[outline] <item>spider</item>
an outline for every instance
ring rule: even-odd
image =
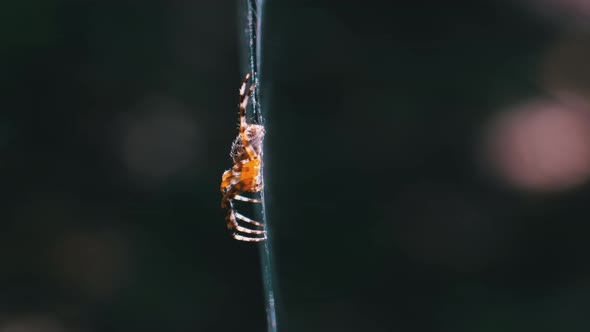
[[[240,120],[239,133],[232,144],[230,155],[234,163],[233,167],[223,173],[220,189],[222,194],[221,207],[227,209],[227,227],[234,239],[242,241],[257,242],[266,240],[264,224],[251,219],[237,212],[234,207],[234,200],[253,203],[262,203],[261,199],[250,198],[240,195],[245,192],[259,192],[264,188],[260,171],[262,151],[262,146],[265,130],[262,125],[246,123],[246,109],[249,98],[252,94],[256,83],[252,83],[246,94],[246,85],[251,75],[248,71],[240,88],[239,116]],[[247,228],[237,223],[239,219],[257,227]]]

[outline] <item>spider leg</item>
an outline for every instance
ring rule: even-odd
[[[234,216],[239,219],[251,224],[262,227],[264,227],[264,224],[253,220],[235,211],[234,212]]]
[[[263,227],[264,224],[256,221],[245,216],[237,212],[234,208],[232,199],[239,197],[240,198],[235,200],[260,203],[263,202],[259,199],[253,199],[238,195],[244,191],[240,190],[233,186],[229,186],[229,188],[222,199],[221,204],[222,208],[228,207],[228,218],[233,220],[236,218],[257,226]],[[237,225],[237,223],[232,222],[232,223]],[[237,183],[241,184],[242,182]]]
[[[228,220],[227,226],[230,231],[232,231],[232,237],[237,240],[251,242],[257,242],[264,241],[266,238],[264,230],[253,230],[240,226],[237,222],[236,217],[241,218],[243,216],[236,212],[233,208],[233,204],[230,200],[229,204],[230,206],[228,211],[228,215],[226,216],[226,220]],[[261,237],[257,237],[245,236],[238,233],[238,232],[250,234],[264,235]]]
[[[260,199],[249,198],[244,196],[238,195],[237,195],[233,197],[235,198],[233,199],[246,202],[257,203],[262,203],[262,200]]]
[[[251,74],[252,73],[248,72],[247,73],[239,90],[240,100],[240,104],[241,104],[246,96],[245,93],[246,86]]]
[[[223,173],[222,180],[220,187],[221,192],[224,193],[225,193],[227,187],[231,185],[231,180],[234,176],[234,172],[233,174],[232,170],[228,170]]]
[[[236,233],[232,233],[232,237],[237,240],[241,241],[252,242],[261,242],[267,239],[266,238],[266,237],[267,236],[258,238],[254,237],[248,237],[240,235]]]
[[[229,204],[230,208],[234,208],[231,206],[233,205],[231,201],[232,200],[234,196],[238,195],[244,192],[243,187],[245,186],[244,181],[242,181],[227,186],[221,202],[221,207],[224,208]]]
[[[230,209],[226,218],[228,220],[228,224],[227,225],[229,230],[235,230],[243,233],[252,234],[265,234],[265,230],[255,230],[251,229],[241,226],[237,223],[236,216],[238,213],[234,211],[236,210]],[[239,215],[243,218],[245,216]]]
[[[248,155],[249,158],[252,159],[256,158],[256,153],[254,149],[250,144],[249,140],[246,134],[245,130],[247,126],[246,115],[246,108],[248,104],[249,98],[252,94],[256,84],[254,81],[245,95],[243,94],[245,91],[245,82],[248,80],[245,80],[240,91],[240,98],[241,100],[239,105],[240,121],[240,133],[244,149]],[[246,77],[249,78],[249,72]]]

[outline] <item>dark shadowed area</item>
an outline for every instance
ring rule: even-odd
[[[590,88],[590,7],[582,0],[451,0],[396,4],[392,1],[266,0],[262,37],[261,103],[265,118],[265,187],[276,273],[279,332],[362,331],[483,331],[589,331],[590,294]],[[134,1],[12,0],[1,3],[0,44],[2,97],[0,101],[0,196],[0,332],[265,331],[266,321],[257,244],[235,242],[226,232],[219,188],[222,172],[232,166],[229,151],[237,132],[238,90],[245,71],[237,1]]]

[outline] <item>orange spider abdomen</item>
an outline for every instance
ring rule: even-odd
[[[224,172],[222,178],[222,180],[220,188],[223,193],[224,189],[231,185],[235,185],[240,183],[244,191],[250,191],[255,185],[258,179],[260,172],[260,159],[253,159],[244,163],[240,163],[236,165],[231,169]]]
[[[260,159],[252,159],[246,163],[241,167],[240,180],[249,180],[251,179],[256,180],[260,173]]]

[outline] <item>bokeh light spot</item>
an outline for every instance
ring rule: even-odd
[[[590,1],[586,0],[523,0],[523,3],[529,8],[543,16],[559,22],[564,25],[571,25],[585,27],[589,27],[588,19],[590,19]]]
[[[568,104],[545,101],[536,101],[516,108],[511,111],[500,114],[491,124],[485,139],[485,158],[495,173],[511,185],[519,189],[541,191],[549,191],[569,189],[581,184],[590,177],[590,113],[588,108],[579,105],[575,106]]]
[[[129,239],[119,232],[113,231],[71,231],[57,237],[50,254],[56,276],[71,288],[91,296],[100,298],[109,296],[119,289],[129,275],[133,266],[131,257]]]
[[[123,134],[121,148],[121,157],[130,171],[146,180],[158,180],[172,176],[188,168],[195,160],[202,147],[198,145],[198,135],[197,124],[184,107],[175,101],[163,98],[154,98],[146,101],[141,107],[141,113],[127,119]]]
[[[5,320],[0,326],[0,332],[61,332],[74,331],[74,330],[67,328],[54,318],[49,316],[35,315],[26,316]]]

